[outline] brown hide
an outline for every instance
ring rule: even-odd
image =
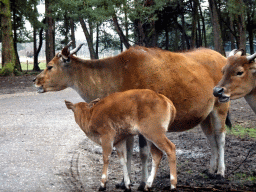
[[[106,96],[111,93],[118,91],[123,91],[131,89],[142,89],[146,88],[151,89],[168,97],[174,104],[177,110],[177,116],[169,131],[183,131],[194,127],[207,117],[214,107],[219,107],[212,93],[213,88],[222,77],[221,70],[227,59],[215,51],[203,48],[188,52],[182,53],[175,53],[154,48],[148,48],[137,46],[129,49],[117,56],[99,60],[83,60],[72,55],[70,57],[70,63],[64,63],[61,56],[57,55],[47,66],[53,66],[51,70],[45,69],[36,79],[35,84],[40,87],[45,91],[55,91],[70,87],[74,88],[84,100],[89,101],[97,98]]]
[[[114,145],[125,138],[130,135],[137,135],[141,129],[146,127],[142,124],[153,125],[158,125],[151,128],[155,129],[156,127],[158,130],[163,129],[161,132],[165,133],[166,131],[162,123],[172,123],[176,114],[176,110],[172,103],[169,99],[162,95],[146,89],[138,90],[138,88],[124,92],[117,92],[99,101],[91,108],[89,104],[82,102],[69,106],[69,102],[65,101],[68,108],[74,110],[75,119],[77,123],[86,134],[100,139],[99,135],[107,135],[114,131],[115,133]],[[96,143],[101,144],[99,140],[94,140]],[[152,130],[151,134],[158,131]],[[145,128],[149,131],[150,127]]]

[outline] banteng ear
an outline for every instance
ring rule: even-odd
[[[236,53],[234,54],[237,56],[242,56],[246,55],[246,53],[244,49],[238,49]]]
[[[69,101],[66,101],[65,99],[65,103],[67,108],[72,110],[73,112],[74,110],[74,104]]]
[[[101,98],[98,98],[94,100],[89,103],[89,107],[91,108],[92,107],[101,100],[99,99]]]
[[[62,49],[61,54],[62,58],[65,63],[68,62],[70,62],[70,53],[69,48],[71,45],[72,41],[71,41]]]
[[[253,74],[256,74],[256,63],[251,63],[250,69]]]
[[[237,51],[237,49],[233,49],[229,54],[228,57],[233,56],[234,56]]]

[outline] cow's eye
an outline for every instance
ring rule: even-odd
[[[47,69],[50,70],[54,67],[52,66],[47,66]]]
[[[244,72],[243,71],[239,71],[239,73],[238,71],[236,75],[239,76],[243,75]]]

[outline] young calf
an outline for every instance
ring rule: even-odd
[[[164,151],[167,155],[169,161],[170,171],[170,179],[171,189],[176,188],[177,179],[176,172],[176,164],[175,145],[166,137],[165,133],[167,132],[169,124],[173,122],[176,114],[176,110],[172,102],[166,97],[153,91],[146,89],[136,89],[127,91],[114,93],[99,101],[93,106],[84,102],[73,104],[69,101],[65,101],[67,108],[73,110],[76,122],[89,138],[103,147],[103,162],[104,162],[100,190],[105,190],[106,187],[109,159],[113,146],[115,146],[122,166],[123,166],[124,181],[126,190],[130,190],[130,186],[129,167],[127,167],[127,157],[126,144],[129,138],[137,134],[142,134],[150,145],[152,157],[152,166],[151,173],[146,183],[145,190],[151,188],[154,179]]]

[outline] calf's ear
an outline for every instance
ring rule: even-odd
[[[72,110],[73,112],[74,110],[74,104],[69,101],[65,100],[65,103],[67,108]]]

